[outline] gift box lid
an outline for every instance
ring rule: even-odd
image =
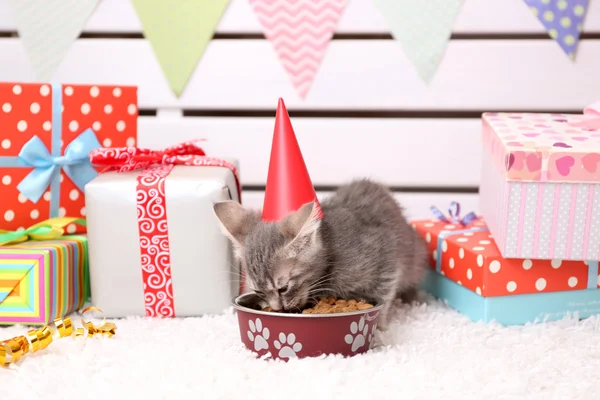
[[[483,127],[483,143],[488,157],[492,158],[493,162],[507,180],[515,181],[600,183],[600,102],[582,114],[496,113],[484,113],[482,117]],[[595,111],[597,106],[597,115],[592,115]]]
[[[480,218],[464,226],[458,223],[447,222],[434,219],[418,220],[410,221],[419,236],[425,240],[430,253],[430,267],[447,278],[484,297],[493,297],[515,295],[593,289],[598,289],[600,282],[598,271],[598,262],[594,261],[587,262],[577,261],[525,259],[507,259],[503,258],[484,220]]]

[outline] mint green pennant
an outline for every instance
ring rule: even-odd
[[[174,93],[179,97],[182,93],[212,37],[221,18],[229,3],[229,0],[131,0],[142,25],[145,37],[149,41],[161,67]]]
[[[41,81],[50,81],[67,53],[70,47],[79,36],[87,20],[97,5],[98,0],[9,0],[10,5],[16,19],[19,36],[28,56],[37,79]]]
[[[429,83],[433,77],[443,57],[446,45],[451,35],[453,25],[464,0],[373,0],[373,3],[387,20],[390,31],[395,40],[399,41],[406,56],[416,70],[423,81]]]

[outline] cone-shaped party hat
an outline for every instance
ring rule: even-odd
[[[262,215],[263,220],[272,222],[279,221],[288,214],[299,209],[303,204],[314,201],[318,209],[319,218],[323,217],[319,202],[309,175],[286,108],[283,99],[280,98],[278,104],[267,180]]]

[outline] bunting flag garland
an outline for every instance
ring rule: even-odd
[[[305,98],[317,73],[340,18],[347,4],[347,0],[330,0],[326,1],[302,0],[291,1],[279,0],[249,0],[254,11],[263,27],[266,38],[272,43],[279,58],[293,85],[300,97]]]
[[[588,0],[525,0],[525,2],[536,17],[541,22],[551,38],[555,40],[564,52],[569,58],[574,59],[588,5]]]
[[[174,93],[179,97],[182,93],[213,35],[230,1],[229,0],[132,0],[131,1],[142,24],[144,35],[151,45],[155,55]]]
[[[85,24],[97,5],[98,0],[8,0],[15,17],[20,39],[27,53],[37,80],[42,81],[50,81],[62,61],[66,55],[70,47],[79,36]]]
[[[373,0],[373,4],[378,8],[387,21],[393,38],[399,41],[407,58],[412,64],[423,81],[429,83],[433,77],[443,57],[446,45],[451,35],[454,22],[459,13],[463,0]]]

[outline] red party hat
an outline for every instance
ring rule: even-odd
[[[303,204],[314,201],[318,208],[319,218],[323,216],[314,188],[309,175],[283,100],[280,98],[278,104],[267,181],[265,191],[265,197],[262,214],[262,220],[267,221],[279,221],[288,214],[298,210]]]

